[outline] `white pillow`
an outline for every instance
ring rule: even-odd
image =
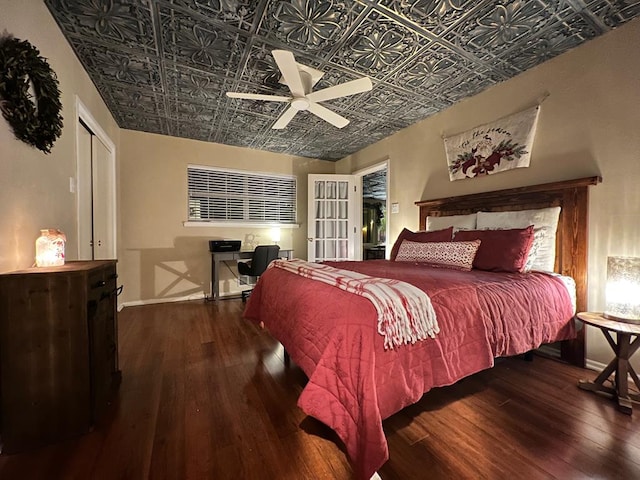
[[[554,269],[557,226],[561,207],[550,207],[549,208],[506,212],[477,212],[477,229],[502,229],[525,228],[530,225],[534,225],[534,239],[524,271],[537,270],[552,272]]]
[[[439,217],[431,216],[427,216],[426,223],[426,231],[435,231],[444,229],[450,227],[454,227],[454,231],[463,230],[472,230],[476,229],[476,214],[463,215],[443,216]]]

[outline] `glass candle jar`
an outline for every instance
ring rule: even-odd
[[[40,229],[40,235],[36,241],[36,267],[42,267],[57,266],[64,265],[65,257],[65,247],[66,237],[63,232],[56,229]]]

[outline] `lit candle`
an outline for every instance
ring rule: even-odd
[[[66,239],[65,234],[56,229],[40,229],[40,235],[36,241],[36,266],[41,267],[57,266],[64,265],[65,257],[65,245]]]

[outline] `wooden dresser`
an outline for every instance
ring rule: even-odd
[[[86,433],[103,414],[120,379],[117,355],[116,297],[118,292],[115,260],[70,262],[60,267],[31,268],[0,275],[0,435],[2,443],[2,453],[15,453]]]

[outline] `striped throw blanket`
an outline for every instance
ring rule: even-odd
[[[312,263],[297,259],[291,260],[277,260],[272,262],[269,267],[279,268],[298,275],[334,286],[351,293],[365,297],[372,302],[378,312],[378,333],[384,336],[384,349],[390,349],[406,344],[412,344],[419,340],[423,340],[429,337],[434,338],[439,331],[435,312],[427,294],[411,284],[393,279],[371,277],[356,272],[335,268],[327,265]]]

